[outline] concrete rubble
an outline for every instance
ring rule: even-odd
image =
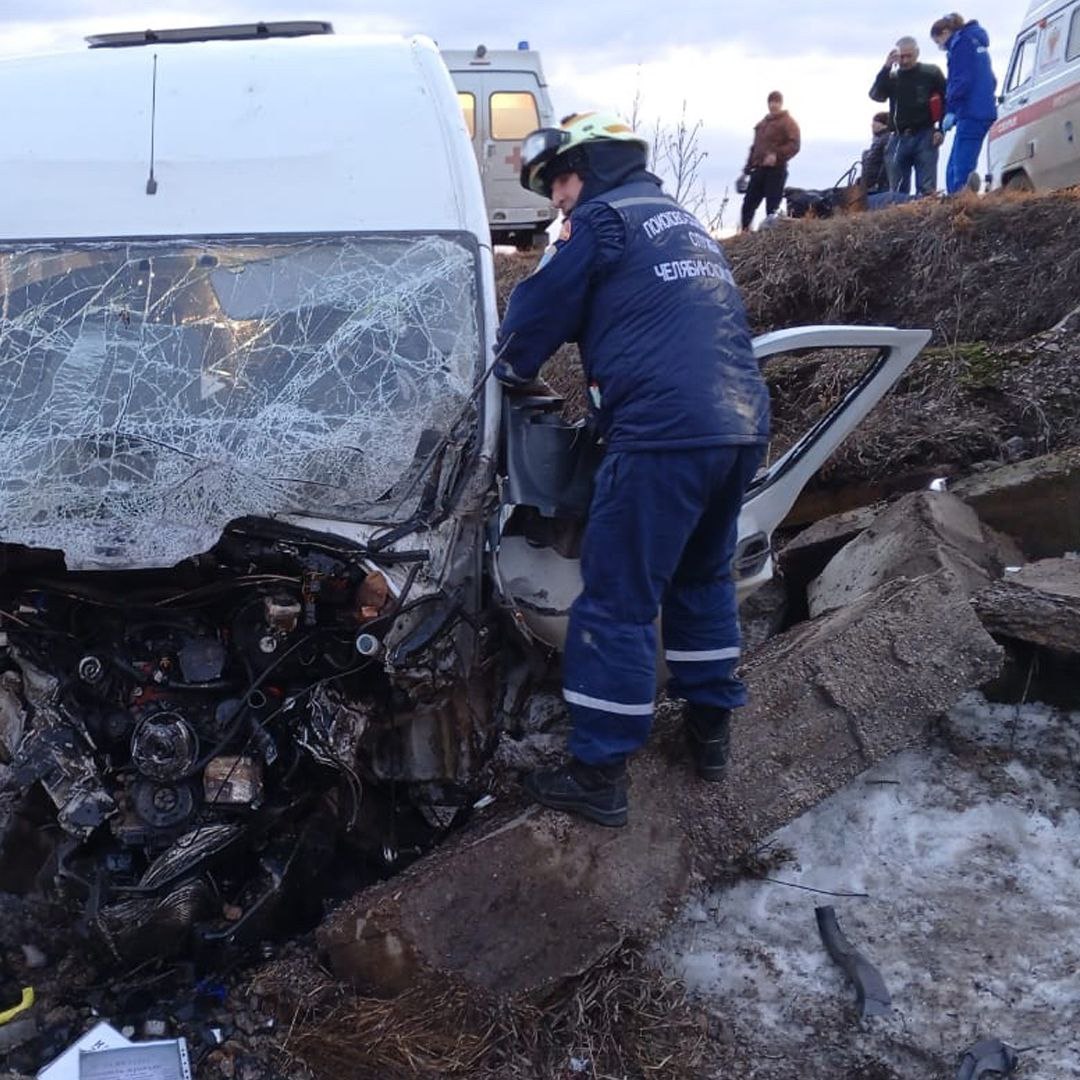
[[[1074,656],[1080,655],[1080,558],[1062,558],[1042,560],[1017,568],[975,595],[973,602],[975,611],[989,632],[997,636],[1013,639]]]
[[[946,567],[966,592],[973,593],[1000,575],[1005,566],[1019,564],[1024,558],[1014,542],[986,527],[972,509],[955,496],[942,492],[923,491],[904,496],[873,520],[873,524],[842,548],[808,587],[809,611],[812,617],[845,605],[883,583],[899,577],[914,578]]]
[[[1013,537],[1029,557],[1036,559],[1059,556],[1080,547],[1080,447],[1030,459],[971,476],[950,486],[950,491],[973,508],[984,523]]]
[[[530,993],[589,966],[629,935],[648,936],[666,921],[698,874],[706,877],[883,757],[920,740],[930,720],[947,710],[963,693],[995,676],[1004,654],[975,618],[964,589],[947,569],[913,580],[892,580],[845,608],[777,636],[762,647],[746,665],[751,704],[738,715],[729,780],[724,785],[705,785],[693,778],[671,716],[661,721],[654,743],[631,764],[631,824],[624,830],[607,830],[534,808],[479,822],[396,879],[360,892],[323,923],[317,938],[335,974],[370,993],[390,995],[432,978],[451,977],[497,997]]]
[[[839,550],[869,527],[885,508],[885,504],[875,503],[825,517],[804,529],[783,545],[778,554],[778,564],[789,587],[802,590],[821,573]]]
[[[751,704],[737,714],[728,782],[717,786],[689,785],[683,805],[683,825],[691,834],[699,866],[707,873],[717,864],[737,858],[777,828],[804,812],[873,764],[923,739],[928,723],[949,709],[965,692],[992,679],[1000,670],[1005,654],[976,619],[963,588],[947,569],[913,580],[899,579],[885,583],[846,607],[797,626],[770,641],[749,660],[746,672]]]

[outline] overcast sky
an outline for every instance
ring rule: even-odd
[[[332,20],[338,32],[386,31],[430,34],[443,48],[511,48],[524,39],[541,53],[557,115],[590,108],[616,109],[629,117],[637,92],[646,134],[658,118],[664,124],[676,123],[684,101],[690,121],[702,121],[701,147],[708,155],[703,174],[710,192],[719,196],[741,169],[755,122],[764,114],[768,91],[779,88],[803,132],[803,152],[792,162],[789,183],[812,188],[832,184],[868,142],[870,118],[877,107],[866,94],[894,39],[909,32],[919,40],[924,60],[945,65],[945,57],[928,38],[929,26],[945,12],[941,5],[919,0],[882,4],[880,0],[813,0],[728,4],[711,0],[624,0],[617,4],[556,0],[523,4],[485,0],[387,0],[383,3],[282,4],[279,0],[224,0],[220,3],[137,4],[124,0],[3,0],[0,28],[0,56],[82,47],[84,34],[283,18],[315,18]],[[981,0],[978,9],[962,9],[963,16],[978,19],[989,32],[999,85],[1026,7],[1025,0]]]

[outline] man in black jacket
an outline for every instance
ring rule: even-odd
[[[902,37],[889,54],[870,91],[870,97],[877,102],[888,101],[893,132],[886,151],[886,161],[892,191],[909,193],[911,172],[914,167],[917,195],[930,195],[937,190],[938,150],[944,137],[939,128],[946,86],[945,76],[937,66],[918,62],[919,48],[913,37]]]

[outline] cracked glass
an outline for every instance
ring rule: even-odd
[[[424,485],[416,482],[416,472],[465,407],[482,361],[474,255],[464,239],[433,235],[312,238],[286,241],[170,241],[0,245],[0,540],[64,551],[69,568],[165,566],[212,547],[228,522],[241,517],[295,512],[353,521],[401,521],[415,509]]]

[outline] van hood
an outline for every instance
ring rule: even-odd
[[[0,244],[0,542],[63,551],[68,568],[164,567],[211,548],[229,522],[242,518],[301,514],[352,522],[396,522],[413,515],[432,474],[432,456],[468,403],[481,353],[475,244],[463,236],[378,236]]]

